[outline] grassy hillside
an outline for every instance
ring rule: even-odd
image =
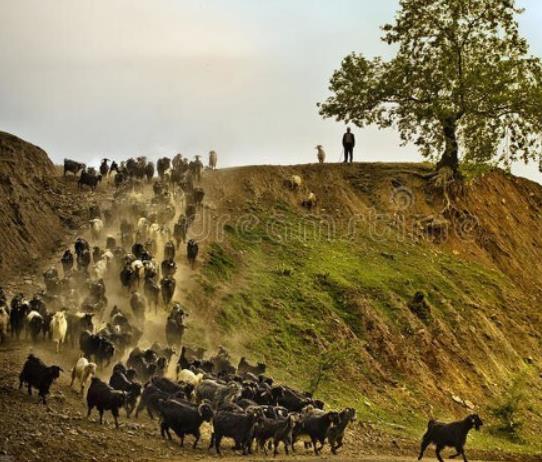
[[[542,424],[540,280],[542,241],[540,210],[542,187],[495,171],[468,183],[455,197],[451,214],[446,199],[420,176],[428,170],[422,165],[311,166],[292,167],[254,167],[209,173],[206,182],[208,214],[212,235],[197,287],[192,295],[195,315],[191,337],[200,339],[204,334],[211,345],[219,341],[238,353],[267,362],[274,376],[315,392],[332,406],[353,405],[363,420],[388,433],[417,438],[422,433],[428,418],[450,419],[478,411],[487,423],[482,434],[473,436],[473,447],[542,454],[538,430]],[[291,191],[283,182],[293,173],[300,174],[305,182],[299,191]],[[318,207],[309,212],[299,204],[310,190],[319,198]],[[416,291],[424,293],[426,305],[410,304]]]

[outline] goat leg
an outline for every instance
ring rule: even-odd
[[[199,432],[199,431],[193,436],[195,436],[195,440],[193,444],[193,449],[196,449],[198,443],[201,436]]]
[[[319,449],[317,447],[317,442],[316,438],[311,438],[312,444],[314,451],[315,455],[319,455]]]
[[[436,456],[439,462],[444,462],[444,461],[441,455],[441,452],[443,448],[442,446],[437,446],[436,449]]]
[[[418,457],[418,460],[421,460],[423,457],[425,451],[429,445],[430,444],[430,440],[425,434],[422,440],[420,451],[420,453]]]

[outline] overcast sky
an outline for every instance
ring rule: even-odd
[[[153,157],[181,152],[185,155],[204,154],[214,148],[219,154],[219,166],[271,163],[280,164],[316,161],[315,144],[323,144],[330,161],[338,161],[343,125],[319,117],[315,103],[326,98],[329,77],[345,55],[352,51],[388,56],[391,50],[380,40],[379,25],[392,20],[398,0],[77,0],[0,0],[0,130],[11,132],[44,148],[56,163],[67,157],[95,163],[103,156],[121,158],[141,154]],[[420,160],[414,147],[401,148],[396,132],[370,129],[354,130],[359,144],[354,155],[357,160],[385,161]],[[542,0],[519,0],[527,11],[521,18],[521,32],[529,38],[533,54],[542,55]],[[542,179],[535,165],[517,167],[516,172],[538,180]]]

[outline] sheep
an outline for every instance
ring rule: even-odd
[[[314,148],[318,150],[317,154],[317,158],[320,164],[322,164],[324,163],[326,158],[326,154],[322,146],[323,145],[318,145]]]
[[[112,412],[114,419],[116,428],[119,428],[118,418],[119,414],[119,408],[123,407],[127,398],[127,392],[116,390],[96,377],[93,377],[87,393],[87,408],[88,406],[87,418],[90,417],[91,412],[94,407],[98,409],[100,417],[100,424],[103,424],[103,414],[105,410],[109,410]]]
[[[178,373],[177,378],[177,380],[180,381],[193,385],[195,387],[201,383],[204,377],[205,376],[201,373],[195,374],[195,373],[188,369],[183,369]]]
[[[98,218],[96,218],[89,221],[90,225],[91,234],[92,236],[95,240],[99,239],[104,228],[104,224],[102,220]]]
[[[97,366],[94,362],[89,362],[83,355],[77,361],[75,365],[72,370],[72,377],[70,386],[73,387],[76,378],[79,382],[81,387],[81,395],[84,391],[84,388],[91,379],[92,377],[96,376]]]
[[[0,344],[4,343],[5,340],[7,336],[7,328],[9,321],[9,317],[8,310],[6,306],[0,306]]]
[[[288,181],[288,185],[290,189],[294,191],[299,190],[299,189],[302,185],[302,180],[301,176],[297,175],[291,175],[291,176]]]
[[[31,354],[30,354],[27,359],[19,376],[19,388],[20,390],[25,382],[28,386],[28,394],[32,397],[32,387],[37,388],[40,396],[44,405],[46,405],[46,397],[49,393],[50,386],[60,375],[63,369],[55,365],[51,366],[47,366],[38,358]]]
[[[217,163],[217,153],[213,150],[212,149],[209,153],[209,168],[214,171],[216,169]]]
[[[59,353],[60,348],[60,344],[65,342],[68,325],[65,313],[63,311],[59,311],[54,314],[50,323],[50,326],[52,334],[52,339],[56,344],[56,352]]]
[[[453,422],[448,424],[433,420],[428,421],[427,430],[422,439],[418,460],[421,460],[427,447],[432,443],[436,445],[436,455],[439,462],[443,462],[440,452],[446,447],[453,447],[458,452],[452,458],[462,455],[465,462],[468,462],[464,450],[464,446],[466,442],[467,435],[472,428],[479,430],[483,423],[478,414],[473,414],[460,421]]]
[[[310,192],[307,197],[303,199],[301,205],[309,210],[312,210],[316,205],[317,204],[317,200],[316,195],[312,192]]]

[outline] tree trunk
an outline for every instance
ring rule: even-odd
[[[457,118],[451,116],[441,121],[442,123],[443,131],[445,139],[445,150],[441,158],[437,164],[437,170],[446,167],[451,168],[455,175],[458,171],[459,164],[458,155],[458,144],[456,135],[457,127]]]

